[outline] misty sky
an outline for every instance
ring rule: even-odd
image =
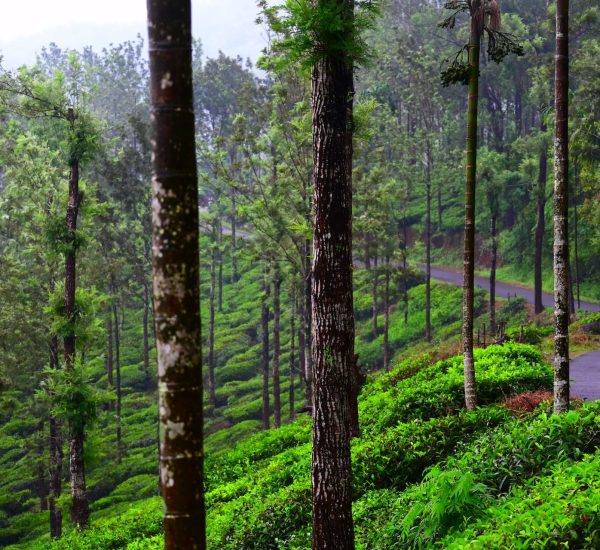
[[[91,44],[98,52],[104,46],[135,38],[139,32],[146,40],[146,0],[0,0],[0,54],[5,68],[13,69],[21,64],[34,62],[36,52],[53,41],[63,48],[80,48]],[[264,44],[264,31],[253,23],[257,12],[255,0],[192,0],[194,36],[201,38],[205,55],[214,56],[220,49],[230,56],[237,55],[251,58],[254,62]]]

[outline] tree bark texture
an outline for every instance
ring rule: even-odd
[[[69,190],[66,223],[67,237],[66,241],[67,247],[65,262],[65,315],[69,323],[69,332],[64,339],[64,353],[65,369],[70,370],[75,369],[75,355],[76,351],[75,332],[76,312],[75,308],[76,286],[76,240],[77,220],[81,197],[79,189],[79,164],[77,158],[71,158],[70,166]],[[89,520],[89,507],[86,488],[83,451],[84,447],[84,432],[71,434],[69,441],[70,448],[69,452],[70,464],[72,506],[71,511],[71,519],[75,525],[81,528],[87,527]],[[69,120],[73,127],[75,118],[74,112],[69,110]]]
[[[466,160],[464,246],[463,314],[462,336],[463,342],[465,403],[467,410],[474,410],[477,405],[476,393],[475,370],[473,351],[473,318],[474,284],[475,234],[475,198],[476,176],[477,134],[478,102],[479,72],[479,64],[481,36],[475,19],[472,15],[469,48],[469,71],[468,96]]]
[[[314,206],[312,280],[312,351],[314,387],[312,470],[313,520],[312,549],[354,549],[352,503],[350,441],[350,403],[353,381],[352,373],[354,360],[354,327],[352,267],[352,142],[353,68],[350,60],[339,54],[335,56],[325,56],[313,66],[311,96],[314,170],[313,202]],[[347,0],[337,0],[344,18],[353,17],[353,4]]]
[[[161,433],[160,460],[162,491],[165,507],[164,525],[165,549],[206,549],[205,530],[205,510],[203,488],[203,399],[200,330],[198,196],[192,84],[191,13],[191,0],[147,0],[151,98],[153,175],[152,212],[153,230],[153,286],[158,364],[160,429]]]
[[[568,231],[568,103],[569,57],[568,40],[569,0],[557,0],[556,9],[556,46],[555,69],[555,114],[556,118],[555,133],[554,234],[554,285],[555,307],[554,378],[554,412],[558,414],[569,409],[569,337],[568,333],[569,317],[569,254]]]
[[[537,194],[537,220],[535,236],[534,278],[534,310],[537,315],[544,310],[542,299],[542,276],[543,244],[545,229],[546,180],[547,178],[547,149],[544,143],[540,149]],[[540,132],[546,132],[546,124],[541,114],[542,118],[540,126]]]

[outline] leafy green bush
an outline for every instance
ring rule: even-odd
[[[442,546],[449,549],[474,549],[497,548],[509,549],[526,548],[583,548],[594,549],[600,547],[600,465],[600,454],[585,456],[579,463],[562,463],[547,476],[534,479],[522,487],[516,488],[507,499],[488,508],[480,519],[460,533],[449,536],[442,541]]]

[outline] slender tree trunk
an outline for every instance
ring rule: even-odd
[[[62,512],[58,502],[62,492],[62,481],[63,445],[60,424],[56,417],[51,415],[49,419],[50,431],[49,437],[50,449],[50,491],[49,498],[50,524],[50,534],[51,538],[60,538],[62,535]]]
[[[537,197],[537,220],[535,238],[534,279],[534,310],[536,314],[543,312],[544,308],[542,300],[542,278],[543,242],[545,230],[546,179],[547,179],[547,149],[545,143],[540,150]],[[542,115],[541,116],[540,132],[546,132],[546,125]]]
[[[496,296],[496,279],[497,257],[497,214],[495,210],[491,212],[491,230],[492,246],[491,253],[492,251],[490,277],[490,330],[491,336],[494,336],[496,332],[496,310],[495,306]]]
[[[209,307],[209,326],[208,345],[209,349],[208,354],[208,385],[209,403],[213,410],[216,408],[216,392],[215,369],[215,355],[214,351],[215,335],[215,302],[216,280],[216,251],[214,247],[211,253],[210,274]]]
[[[475,372],[473,352],[473,316],[474,282],[475,236],[475,197],[476,175],[478,86],[479,82],[479,60],[481,36],[474,17],[471,17],[471,25],[469,49],[469,79],[468,112],[466,158],[465,215],[464,238],[463,326],[462,330],[464,361],[464,372],[465,402],[467,410],[473,410],[477,407]]]
[[[581,308],[580,291],[579,255],[578,252],[578,200],[579,178],[579,169],[576,165],[573,195],[573,206],[574,238],[573,240],[574,244],[574,260],[575,282],[577,306],[579,310]]]
[[[438,227],[438,231],[442,232],[442,216],[443,212],[442,201],[442,183],[440,178],[437,187],[437,211],[438,219],[437,223]]]
[[[58,502],[62,492],[63,452],[63,443],[60,422],[54,415],[50,414],[49,421],[49,451],[50,459],[49,478],[50,484],[49,500],[50,522],[50,534],[51,538],[60,538],[62,534],[62,512]],[[50,355],[50,366],[52,370],[57,371],[59,367],[59,355],[58,338],[54,335],[50,341],[49,347]]]
[[[109,312],[107,327],[107,362],[106,360],[107,370],[108,388],[111,392],[114,388],[114,370],[113,347],[113,336],[112,315],[112,311]],[[114,401],[111,397],[107,407],[109,411],[113,411],[115,407]]]
[[[218,228],[219,232],[218,241],[219,245],[218,258],[218,310],[220,314],[223,310],[223,254],[222,250],[223,242],[223,231],[222,220],[223,219],[219,218]]]
[[[296,305],[297,297],[295,288],[292,293],[293,297],[291,303],[290,326],[290,345],[289,368],[289,378],[290,382],[289,393],[289,418],[291,422],[295,419],[295,353],[296,351],[295,344],[296,329],[295,325]]]
[[[301,294],[298,299],[299,318],[298,335],[298,362],[300,371],[305,384],[306,386],[306,380],[305,343],[305,332],[306,320],[305,322],[306,311],[304,305],[304,298]],[[307,406],[311,403],[307,401]]]
[[[69,331],[64,340],[64,358],[66,370],[73,370],[75,366],[75,355],[76,351],[75,334],[76,313],[75,308],[76,284],[76,235],[78,211],[81,199],[79,189],[79,164],[77,159],[72,159],[70,165],[69,191],[66,221],[67,239],[67,249],[65,261],[65,316],[69,324]],[[84,447],[84,427],[80,432],[76,431],[70,434],[69,447],[72,504],[71,509],[71,519],[74,524],[81,528],[87,527],[89,520],[89,507],[86,488],[83,451]],[[68,116],[73,130],[75,117],[71,109]]]
[[[554,196],[554,268],[555,324],[554,367],[554,412],[558,414],[569,409],[569,338],[568,334],[569,316],[569,254],[568,231],[568,103],[569,57],[568,40],[569,0],[557,0],[556,9],[556,50],[555,73],[555,111],[556,115],[555,136],[555,173]]]
[[[199,239],[198,190],[192,84],[191,19],[191,2],[187,0],[147,0],[151,91],[153,174],[153,259],[156,338],[159,376],[159,407],[162,438],[160,452],[162,492],[165,504],[164,533],[166,550],[205,549],[205,511],[203,485],[203,400],[201,351],[198,243]]]
[[[377,338],[379,334],[378,323],[378,281],[379,277],[378,272],[378,259],[375,255],[373,264],[373,268],[371,272],[372,282],[372,329],[373,339]]]
[[[432,156],[431,145],[427,139],[426,152],[427,159],[426,162],[426,210],[425,236],[426,256],[426,285],[425,308],[425,335],[427,342],[431,342],[431,198],[431,188]]]
[[[232,246],[231,250],[232,268],[232,282],[236,282],[238,279],[237,247],[237,222],[236,199],[236,192],[234,189],[232,192],[232,203],[231,224],[231,228]]]
[[[278,267],[276,264],[273,285],[273,357],[272,364],[273,386],[274,412],[274,427],[278,429],[281,425],[281,399],[280,376],[280,325],[281,309],[280,304],[281,282],[281,275]]]
[[[116,449],[117,463],[121,463],[123,451],[122,444],[122,399],[121,376],[120,347],[120,327],[118,315],[118,308],[116,303],[113,303],[114,335],[115,333],[115,356],[116,378]]]
[[[306,404],[310,409],[311,415],[314,407],[313,398],[313,368],[312,345],[312,286],[313,278],[310,267],[311,263],[310,254],[310,243],[307,239],[306,243],[307,251],[307,274],[305,282],[305,303],[304,307],[305,311],[304,344],[305,378],[306,385],[305,390]]]
[[[149,390],[151,385],[149,352],[150,348],[149,339],[149,311],[150,307],[149,298],[149,286],[144,275],[143,292],[143,366],[146,390]]]
[[[262,371],[263,375],[262,398],[262,422],[264,431],[270,429],[270,414],[269,391],[269,309],[268,305],[269,289],[267,270],[265,266],[263,277],[263,291],[261,303],[261,316],[262,338]]]
[[[354,321],[352,283],[352,134],[353,67],[347,58],[338,56],[326,56],[314,65],[312,76],[312,119],[314,170],[314,218],[312,302],[314,386],[312,473],[313,516],[312,549],[354,549],[352,502],[350,440],[350,402],[353,384],[354,342]],[[338,0],[337,4],[342,11],[341,18],[352,18],[352,4],[345,0]]]
[[[390,256],[387,254],[385,265],[385,277],[384,300],[384,368],[389,371],[390,363],[389,334],[389,312],[390,306],[389,302],[390,280],[391,276],[390,265]]]

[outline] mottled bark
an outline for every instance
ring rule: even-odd
[[[496,299],[496,280],[497,258],[497,213],[494,209],[491,213],[491,256],[490,279],[490,299],[489,303],[490,307],[490,332],[492,337],[496,334],[496,309],[495,305]]]
[[[273,353],[272,366],[273,388],[273,400],[274,422],[274,427],[278,429],[281,425],[281,399],[280,376],[280,328],[281,308],[280,304],[281,284],[281,275],[278,266],[276,266],[273,283]]]
[[[208,353],[208,389],[209,403],[213,409],[216,407],[216,392],[215,369],[215,354],[214,350],[215,338],[215,302],[216,280],[216,252],[214,248],[211,252],[210,275],[209,304],[209,316]]]
[[[547,167],[547,151],[546,144],[542,143],[539,158],[538,183],[537,188],[537,219],[535,237],[534,278],[534,310],[537,315],[544,310],[542,299],[542,272],[543,242],[545,230],[545,215],[546,193]],[[540,130],[543,134],[546,130],[546,125],[542,115],[541,118]]]
[[[190,0],[147,0],[148,20],[151,96],[153,176],[153,260],[156,337],[159,381],[159,407],[161,438],[160,459],[162,491],[165,504],[164,531],[166,550],[206,549],[203,483],[203,405],[200,322],[198,231],[198,191],[192,85],[191,4]]]
[[[554,216],[554,285],[555,307],[554,382],[554,412],[558,414],[569,409],[569,337],[568,333],[569,317],[569,253],[568,230],[568,101],[569,57],[568,40],[569,0],[557,0],[556,9],[556,46],[555,69],[555,113],[556,118],[554,143],[555,149]]]
[[[117,463],[121,463],[123,451],[122,440],[122,398],[121,375],[120,346],[120,336],[121,332],[117,304],[113,302],[113,317],[114,331],[115,353],[116,388],[116,453]]]
[[[425,308],[425,337],[427,342],[431,342],[431,204],[432,200],[431,191],[431,177],[433,161],[430,141],[427,139],[426,150],[426,172],[425,176],[426,194],[426,209],[425,232],[426,262],[426,285]]]
[[[353,68],[348,59],[339,54],[322,58],[313,67],[311,96],[314,170],[313,181],[314,228],[312,274],[312,348],[314,387],[312,472],[313,518],[312,549],[354,549],[352,502],[350,440],[350,400],[353,386],[352,373],[354,361],[354,321],[352,284],[352,134]],[[351,18],[353,4],[345,0],[337,0],[344,18]]]
[[[263,377],[262,392],[262,423],[264,431],[270,429],[270,410],[269,387],[269,310],[268,301],[269,295],[268,272],[265,268],[263,275],[263,289],[261,301],[261,322],[262,344],[262,373]]]
[[[463,341],[465,404],[468,410],[473,410],[477,407],[474,357],[473,352],[473,317],[474,283],[475,237],[475,198],[476,176],[477,130],[479,71],[479,60],[481,36],[475,18],[471,16],[471,26],[469,48],[469,75],[468,98],[466,161],[464,247],[463,315],[462,336]]]
[[[64,352],[65,370],[71,370],[75,368],[75,355],[76,351],[75,332],[76,314],[75,307],[76,285],[76,240],[77,220],[81,197],[79,189],[79,162],[75,157],[70,160],[70,172],[68,202],[66,220],[65,287],[65,316],[69,324],[68,334],[64,338]],[[71,488],[72,505],[71,510],[71,519],[74,524],[81,528],[87,527],[89,520],[89,507],[86,488],[83,451],[84,447],[84,434],[82,430],[80,433],[72,433],[69,442],[70,448],[69,452],[70,462]],[[74,112],[70,109],[69,114],[70,123],[73,129],[75,118]]]

